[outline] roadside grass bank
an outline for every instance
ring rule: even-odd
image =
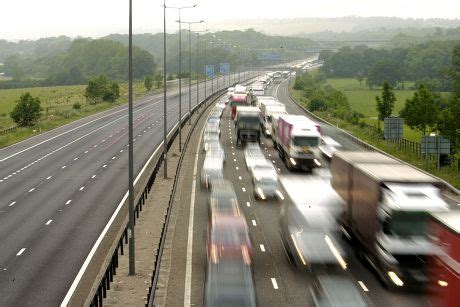
[[[436,169],[437,161],[435,160],[428,160],[428,161],[414,153],[398,149],[396,144],[383,140],[371,129],[366,129],[359,125],[355,125],[342,119],[335,117],[330,112],[323,112],[315,111],[314,114],[320,117],[355,136],[372,145],[394,156],[419,168],[423,169],[436,176],[445,180],[457,188],[460,188],[460,171],[454,166],[447,166],[443,167],[439,170]],[[296,90],[289,88],[291,95],[294,99],[305,107],[307,107],[307,100],[303,96],[301,90]],[[353,106],[353,102],[349,101],[352,108],[356,110]],[[415,141],[420,142],[420,138]]]
[[[32,96],[40,98],[42,110],[41,119],[37,125],[32,127],[19,127],[5,134],[0,134],[0,149],[23,140],[42,132],[48,131],[74,121],[121,105],[127,103],[128,99],[128,84],[123,82],[120,86],[120,97],[115,103],[103,102],[96,104],[88,104],[84,94],[87,85],[62,86],[9,89],[0,90],[0,131],[16,125],[9,115],[22,93],[30,92]],[[144,86],[143,81],[137,81],[133,83],[134,98],[139,98],[154,93],[162,91],[162,88],[156,88],[148,92]]]

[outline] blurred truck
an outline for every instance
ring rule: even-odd
[[[341,217],[342,233],[355,244],[360,258],[371,265],[387,288],[403,287],[418,288],[426,286],[428,281],[426,261],[430,256],[437,253],[439,249],[429,240],[427,232],[429,213],[449,211],[449,207],[441,197],[439,190],[436,186],[440,183],[437,179],[382,154],[374,152],[342,152],[338,151],[332,157],[331,162],[332,186],[347,204],[345,212]]]
[[[274,114],[283,115],[287,115],[286,109],[284,104],[278,101],[272,101],[268,100],[266,101],[262,101],[260,105],[261,115],[261,126],[263,130],[263,133],[267,136],[271,135],[271,129],[272,117]]]
[[[460,210],[443,213],[433,214],[430,225],[430,234],[441,250],[439,254],[433,256],[429,261],[429,279],[430,277],[429,293],[430,303],[436,307],[451,307],[458,306],[459,302],[460,284]]]
[[[251,107],[239,106],[237,109],[235,119],[235,130],[237,138],[236,143],[238,146],[238,143],[244,144],[248,142],[256,142],[260,143],[260,109],[256,107]]]
[[[315,167],[321,166],[320,159],[320,153],[319,148],[321,136],[314,122],[305,116],[299,115],[282,115],[278,117],[277,125],[276,144],[280,158],[285,162],[287,169],[295,169],[310,170]]]
[[[229,104],[230,108],[231,118],[234,119],[236,115],[236,108],[239,106],[249,106],[250,104],[249,98],[247,94],[238,94],[234,93],[236,94],[231,95],[229,99]]]

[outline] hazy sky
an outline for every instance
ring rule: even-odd
[[[388,16],[422,18],[460,18],[460,0],[340,0],[323,0],[319,1],[293,0],[201,0],[194,1],[183,0],[169,0],[166,4],[170,6],[182,6],[197,3],[198,8],[183,10],[183,20],[193,21],[203,19],[209,21],[214,24],[220,20],[230,20],[242,18],[287,18],[310,17],[373,16]],[[0,39],[16,39],[46,37],[59,35],[78,36],[100,36],[112,33],[127,33],[127,18],[128,0],[1,0],[0,5]],[[162,7],[163,1],[153,0],[133,0],[134,10],[134,28],[135,32],[159,31],[163,26],[163,14]],[[174,21],[177,17],[177,10],[167,10],[168,32],[178,28]],[[199,25],[197,29],[206,27]]]

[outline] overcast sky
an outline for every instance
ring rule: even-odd
[[[166,4],[170,6],[182,6],[197,3],[198,8],[183,10],[183,20],[191,21],[204,19],[214,24],[220,20],[230,20],[242,18],[289,18],[310,17],[375,16],[393,16],[407,18],[460,18],[460,0],[325,0],[318,1],[296,0],[199,0],[195,1],[183,0],[169,0]],[[110,33],[127,33],[127,20],[128,0],[1,0],[0,5],[0,38],[11,40],[65,35],[74,37],[79,35],[96,37],[106,35]],[[134,10],[134,28],[136,32],[158,31],[163,25],[162,1],[154,0],[133,0]],[[177,28],[174,22],[178,14],[177,10],[167,10],[167,28],[171,30]]]

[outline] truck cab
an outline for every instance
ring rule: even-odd
[[[234,119],[236,115],[236,110],[238,106],[248,106],[249,104],[248,99],[248,95],[246,94],[238,94],[234,93],[229,99],[229,103],[231,115],[231,118]]]
[[[239,106],[236,111],[235,122],[235,130],[237,138],[236,143],[244,144],[248,142],[256,142],[260,143],[260,117],[261,117],[259,108],[253,107]]]

